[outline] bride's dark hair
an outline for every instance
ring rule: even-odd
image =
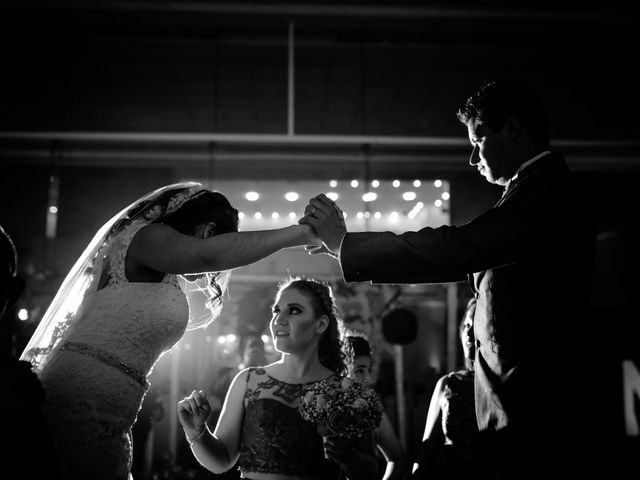
[[[238,211],[233,207],[225,196],[218,192],[214,192],[206,190],[202,190],[195,194],[180,207],[173,212],[163,216],[154,221],[154,223],[161,223],[170,226],[181,233],[189,235],[193,234],[194,229],[199,225],[214,222],[216,225],[215,233],[220,234],[238,231]]]
[[[174,209],[168,208],[181,195],[187,195],[192,187],[182,186],[168,189],[154,198],[146,200],[131,208],[123,218],[113,225],[109,237],[120,232],[131,224],[136,218],[143,217],[151,223],[160,223],[165,224],[186,235],[192,235],[198,225],[214,222],[216,225],[215,234],[238,232],[238,211],[233,207],[225,196],[218,192],[214,192],[204,189],[196,192],[180,206]],[[173,210],[165,214],[168,209]]]
[[[316,316],[326,315],[329,320],[329,325],[319,341],[319,359],[322,365],[341,376],[347,376],[347,358],[343,323],[339,315],[331,287],[328,283],[310,278],[300,277],[291,277],[279,285],[278,294],[289,287],[297,290],[308,298]]]

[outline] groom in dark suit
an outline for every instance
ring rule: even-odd
[[[325,246],[310,249],[310,253],[327,253],[339,259],[345,281],[371,281],[375,283],[426,283],[460,281],[467,277],[477,300],[474,328],[476,341],[475,400],[478,425],[483,437],[487,466],[496,472],[496,478],[557,478],[572,478],[583,459],[577,459],[580,421],[578,414],[584,395],[577,385],[579,364],[574,340],[588,307],[594,266],[595,228],[591,212],[562,155],[550,150],[546,115],[539,99],[525,86],[512,81],[486,83],[458,110],[458,118],[467,128],[472,151],[469,163],[490,182],[504,187],[504,194],[495,206],[466,224],[410,231],[399,235],[389,232],[346,233],[341,210],[323,194],[311,199],[301,222],[314,226]]]

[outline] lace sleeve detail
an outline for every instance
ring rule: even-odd
[[[103,269],[98,289],[106,287],[117,287],[129,282],[126,276],[126,258],[129,246],[133,238],[143,226],[147,226],[147,222],[135,222],[125,230],[112,239],[100,255]]]

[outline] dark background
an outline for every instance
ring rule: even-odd
[[[640,370],[637,303],[638,277],[637,191],[640,187],[639,14],[632,2],[608,1],[595,9],[573,2],[434,1],[352,2],[126,1],[4,1],[0,6],[0,222],[16,240],[22,270],[34,298],[49,299],[93,232],[123,205],[158,186],[191,177],[251,179],[447,178],[451,186],[450,222],[459,225],[491,206],[500,193],[467,167],[469,150],[465,129],[454,116],[458,106],[483,80],[515,77],[527,80],[545,100],[549,114],[553,148],[564,152],[570,166],[591,193],[598,225],[598,257],[592,312],[579,336],[585,347],[575,364],[576,371],[585,372],[584,399],[592,408],[593,441],[601,453],[605,478],[630,478],[637,473],[638,438],[625,435],[622,401],[622,361],[630,358]],[[60,214],[56,242],[44,238],[50,175],[60,178]],[[295,119],[290,130],[288,111],[288,37],[291,27],[295,46]],[[636,394],[635,413],[640,412]]]

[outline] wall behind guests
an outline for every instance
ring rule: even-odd
[[[484,212],[496,203],[500,197],[503,190],[500,186],[489,184],[482,176],[477,173],[473,167],[469,167],[468,171],[464,172],[454,172],[447,176],[450,182],[451,188],[451,197],[450,201],[451,207],[451,225],[461,225],[471,220]]]
[[[18,251],[20,270],[33,270],[37,267],[31,265],[32,263],[40,267],[44,260],[44,245],[47,193],[48,189],[48,176],[45,170],[8,165],[4,165],[0,181],[0,222],[5,229],[10,232]]]
[[[591,311],[582,330],[576,333],[585,349],[575,363],[576,371],[584,372],[584,400],[587,404],[588,421],[592,427],[592,458],[600,459],[600,470],[609,478],[640,478],[640,468],[636,456],[640,449],[640,326],[637,297],[640,290],[640,236],[637,225],[639,202],[635,196],[640,180],[640,173],[628,172],[624,174],[591,173],[580,175],[593,199],[598,229],[597,253]]]

